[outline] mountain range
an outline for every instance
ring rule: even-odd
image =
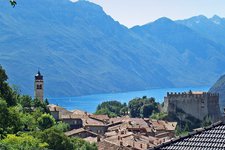
[[[143,90],[153,88],[176,87],[211,85],[225,72],[225,19],[218,16],[207,18],[203,16],[197,16],[189,19],[174,21],[168,18],[161,18],[155,21],[142,26],[136,26],[132,28],[127,28],[116,21],[104,12],[103,8],[93,3],[86,1],[80,1],[73,3],[68,0],[27,0],[19,1],[17,6],[13,8],[4,0],[0,0],[1,7],[0,20],[0,63],[6,70],[9,77],[9,82],[18,86],[24,94],[28,94],[33,95],[33,88],[34,76],[39,69],[44,76],[45,84],[45,97],[52,97],[74,96],[101,93],[107,93],[137,90]]]

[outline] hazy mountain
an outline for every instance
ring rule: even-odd
[[[176,85],[177,84],[185,83],[183,86],[188,84],[192,85],[196,85],[197,83],[202,84],[211,83],[211,81],[215,79],[218,75],[224,72],[225,67],[224,54],[225,50],[224,47],[218,44],[203,37],[199,34],[193,30],[187,27],[173,21],[167,18],[160,18],[154,22],[141,26],[137,26],[130,29],[141,37],[146,40],[145,43],[147,43],[152,40],[152,38],[164,45],[170,46],[171,47],[169,51],[161,51],[161,55],[166,55],[167,58],[163,59],[161,63],[164,63],[164,66],[169,69],[168,63],[174,65],[171,69],[172,78],[169,79]],[[170,59],[177,59],[179,60],[175,63],[170,62]],[[169,59],[170,56],[174,56],[173,57]]]
[[[222,111],[224,107],[225,109],[225,75],[224,75],[222,76],[221,76],[215,84],[210,88],[209,92],[213,92],[221,94],[220,95],[220,106]]]
[[[180,20],[176,22],[186,26],[195,31],[204,37],[209,39],[217,43],[221,44],[225,46],[225,18],[222,18],[216,15],[211,18],[207,18],[207,17],[200,15],[202,16],[198,16],[190,18],[185,20]]]
[[[159,87],[174,86],[167,78],[167,70],[161,65],[156,63],[156,56],[159,55],[151,46],[143,44],[140,40],[134,37],[127,28],[121,25],[103,12],[102,8],[89,2],[83,1],[75,3],[65,0],[25,0],[20,2],[16,9],[12,9],[4,3],[3,11],[0,15],[1,26],[0,31],[2,35],[0,39],[1,45],[0,63],[6,68],[9,75],[11,83],[19,85],[23,92],[32,94],[33,88],[33,77],[39,67],[44,76],[47,96],[66,96],[96,93],[121,91],[138,90],[153,87]]]
[[[10,79],[10,83],[18,85],[25,94],[33,94],[33,78],[39,67],[44,76],[46,96],[50,97],[61,96],[72,96],[99,93],[149,89],[153,87],[177,87],[186,86],[209,85],[224,72],[225,66],[224,47],[207,37],[203,37],[201,34],[190,28],[175,22],[166,18],[162,18],[152,23],[139,27],[129,29],[115,21],[103,11],[101,7],[90,2],[84,1],[73,3],[68,0],[26,0],[20,1],[14,10],[5,0],[0,0],[1,5],[0,22],[0,62],[7,71]]]

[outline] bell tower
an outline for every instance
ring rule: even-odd
[[[43,77],[40,72],[39,70],[38,72],[35,76],[34,89],[35,94],[35,98],[36,98],[43,102],[44,94],[44,84]]]

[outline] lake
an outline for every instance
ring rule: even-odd
[[[92,113],[95,112],[97,106],[101,103],[105,101],[115,100],[119,101],[123,103],[125,102],[127,103],[132,99],[138,97],[146,96],[149,97],[153,97],[157,100],[155,101],[162,103],[164,99],[164,96],[166,96],[167,92],[182,92],[191,90],[194,91],[208,91],[210,87],[206,86],[202,86],[204,87],[195,87],[175,88],[169,88],[157,89],[153,89],[141,91],[136,91],[119,93],[103,94],[99,94],[83,96],[73,97],[53,98],[48,98],[48,99],[50,103],[58,105],[65,108],[69,110],[73,110],[77,109],[85,111]]]

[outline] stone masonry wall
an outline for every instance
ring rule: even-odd
[[[217,121],[218,120],[220,115],[219,106],[219,96],[218,94],[206,93],[207,92],[201,93],[195,93],[189,92],[191,93],[167,93],[167,97],[164,98],[164,106],[163,110],[168,113],[176,113],[177,109],[178,108],[182,110],[186,113],[193,116],[198,119],[201,120],[205,119],[203,118],[209,115],[212,119],[213,121]]]

